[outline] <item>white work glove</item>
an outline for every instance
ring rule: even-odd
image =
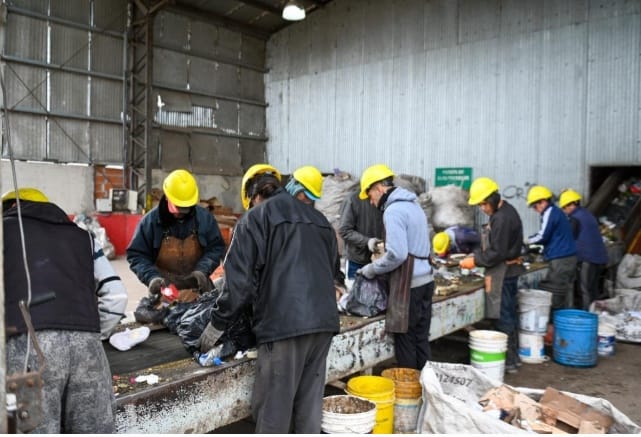
[[[220,292],[221,291],[222,291],[225,284],[225,278],[224,276],[220,276],[213,281],[213,285],[216,290]]]
[[[220,331],[215,328],[210,321],[202,333],[199,340],[200,342],[200,351],[204,353],[209,351],[209,350],[213,349],[219,339],[223,335],[224,331]]]
[[[370,238],[367,243],[368,248],[370,252],[374,253],[378,253],[379,251],[379,247],[378,249],[377,244],[382,242],[383,241],[377,238]]]
[[[376,275],[373,264],[371,263],[364,266],[356,271],[356,274],[359,274],[369,279],[373,279]]]

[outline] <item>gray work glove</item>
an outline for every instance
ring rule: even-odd
[[[204,353],[209,351],[215,347],[216,343],[220,338],[223,335],[224,331],[219,331],[209,322],[204,330],[201,335],[199,340],[200,344],[200,351]]]
[[[369,279],[373,279],[376,275],[373,264],[371,263],[364,266],[356,271],[356,274],[359,274]]]
[[[377,244],[382,242],[383,241],[377,238],[370,238],[367,243],[368,248],[370,252],[374,253],[378,253],[379,251],[379,247],[378,249]]]
[[[199,271],[193,271],[189,276],[196,281],[198,286],[198,289],[202,294],[211,290],[211,283],[207,277],[203,272]]]
[[[148,289],[150,295],[154,296],[159,295],[164,282],[164,279],[161,277],[155,277],[149,282]]]

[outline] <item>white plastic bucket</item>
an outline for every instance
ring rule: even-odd
[[[506,350],[507,352],[507,334],[501,332],[488,330],[475,330],[470,332],[470,338],[469,342],[470,352],[470,361],[472,366],[476,368],[489,377],[502,382],[504,377]]]
[[[408,399],[396,398],[394,405],[394,434],[416,433],[418,418],[422,402],[422,397],[414,399]]]
[[[541,363],[549,359],[544,353],[544,343],[542,334],[531,333],[523,331],[519,331],[519,356],[522,361],[526,363],[535,364]]]
[[[616,328],[613,326],[608,324],[600,323],[598,326],[598,340],[597,351],[599,356],[613,356],[615,352],[616,334]]]
[[[519,313],[519,326],[520,330],[535,333],[546,334],[552,298],[552,293],[544,290],[528,289],[522,289],[518,291]]]
[[[342,434],[346,433],[355,434],[366,434],[371,432],[376,423],[376,416],[377,408],[376,403],[364,398],[348,395],[336,395],[323,398],[323,408],[321,422],[321,429],[324,433],[333,434]]]

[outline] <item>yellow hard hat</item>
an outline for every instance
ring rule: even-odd
[[[19,199],[22,200],[37,202],[49,202],[48,198],[40,191],[34,188],[21,188],[17,190]],[[9,200],[16,199],[16,191],[9,191],[2,195],[2,202]]]
[[[248,183],[257,176],[267,173],[271,173],[281,182],[281,175],[279,171],[274,167],[268,164],[255,164],[248,169],[244,175],[242,180],[241,191],[241,200],[244,208],[246,211],[249,207],[249,204],[251,200],[249,197],[248,188]]]
[[[320,171],[316,167],[310,166],[304,166],[297,169],[293,174],[293,178],[305,187],[305,189],[317,198],[321,198],[322,193],[322,189],[323,177]]]
[[[541,200],[547,199],[551,199],[553,196],[552,192],[546,187],[541,185],[532,186],[528,192],[527,201],[528,207],[535,203]]]
[[[582,198],[580,194],[572,189],[568,189],[563,191],[560,195],[559,204],[560,207],[563,208],[569,204],[571,203],[580,201]]]
[[[480,177],[474,180],[470,188],[470,196],[468,204],[473,205],[477,205],[486,200],[490,195],[499,190],[498,184],[493,180],[489,178],[485,177]]]
[[[195,205],[199,199],[199,192],[197,183],[193,175],[185,169],[178,169],[170,173],[165,179],[163,183],[163,192],[171,203],[178,207],[190,207]]]
[[[434,235],[432,243],[433,247],[435,253],[440,256],[444,255],[448,251],[450,244],[450,239],[449,235],[445,232],[439,232]]]
[[[383,164],[379,164],[368,167],[362,174],[360,181],[360,190],[359,197],[362,201],[368,198],[367,192],[371,186],[378,182],[394,176],[393,172],[390,168]]]

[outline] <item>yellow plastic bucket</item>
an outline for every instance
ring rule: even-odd
[[[377,407],[376,418],[376,424],[371,433],[378,434],[392,434],[394,426],[394,405],[395,397],[394,380],[379,376],[359,376],[350,379],[347,384],[346,390],[348,394],[368,399],[376,403]]]

